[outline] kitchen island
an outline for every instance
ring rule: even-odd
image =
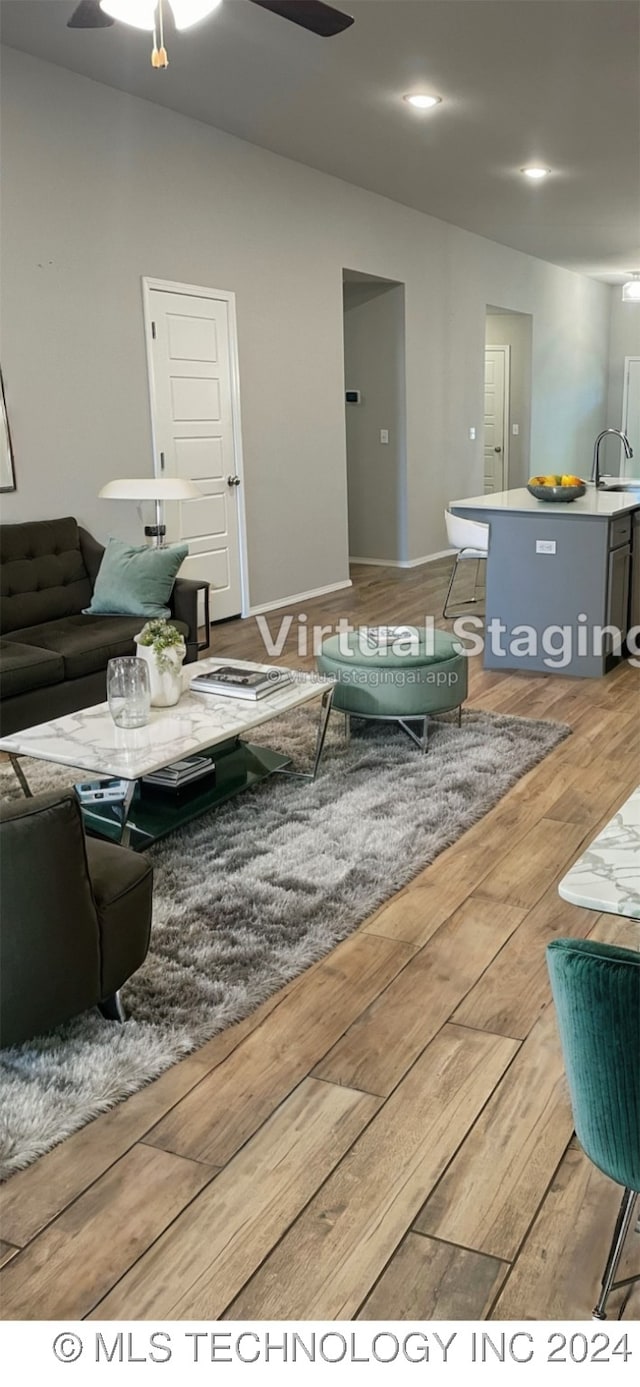
[[[526,488],[455,500],[448,507],[455,514],[490,525],[487,566],[484,665],[487,669],[535,671],[587,677],[602,676],[621,658],[629,635],[629,653],[640,655],[640,630],[635,637],[630,628],[640,624],[640,492],[601,490],[589,485],[586,494],[571,502],[545,502],[533,497]],[[464,616],[464,626],[471,634],[476,618]]]

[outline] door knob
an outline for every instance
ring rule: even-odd
[[[494,452],[498,454],[501,453],[502,449],[499,445],[494,448]]]
[[[236,486],[236,487],[240,485],[240,478],[235,475],[229,475],[227,479],[228,485],[230,487]]]

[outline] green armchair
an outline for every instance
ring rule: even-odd
[[[144,857],[111,843],[85,838],[80,807],[75,793],[69,789],[0,804],[0,856],[2,888],[0,899],[0,1046],[11,1046],[47,1031],[97,1004],[108,1019],[124,1020],[118,991],[144,960],[149,945],[152,899],[152,868]]]
[[[555,1005],[577,1137],[590,1161],[625,1189],[593,1318],[605,1320],[607,1299],[611,1291],[640,1279],[640,1274],[618,1282],[614,1280],[640,1191],[640,953],[590,940],[556,939],[547,946],[546,955]]]

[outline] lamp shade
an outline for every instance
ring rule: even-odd
[[[100,498],[109,499],[161,501],[171,501],[199,499],[203,496],[201,490],[191,481],[175,477],[149,477],[141,479],[129,478],[113,480],[102,487],[98,494]]]

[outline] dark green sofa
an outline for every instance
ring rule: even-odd
[[[3,736],[105,700],[105,673],[109,658],[135,653],[134,638],[143,623],[142,617],[82,615],[89,604],[104,548],[70,516],[58,519],[0,526],[0,731]],[[171,600],[172,618],[184,635],[187,647],[186,662],[197,660],[197,602],[202,583],[177,578]]]

